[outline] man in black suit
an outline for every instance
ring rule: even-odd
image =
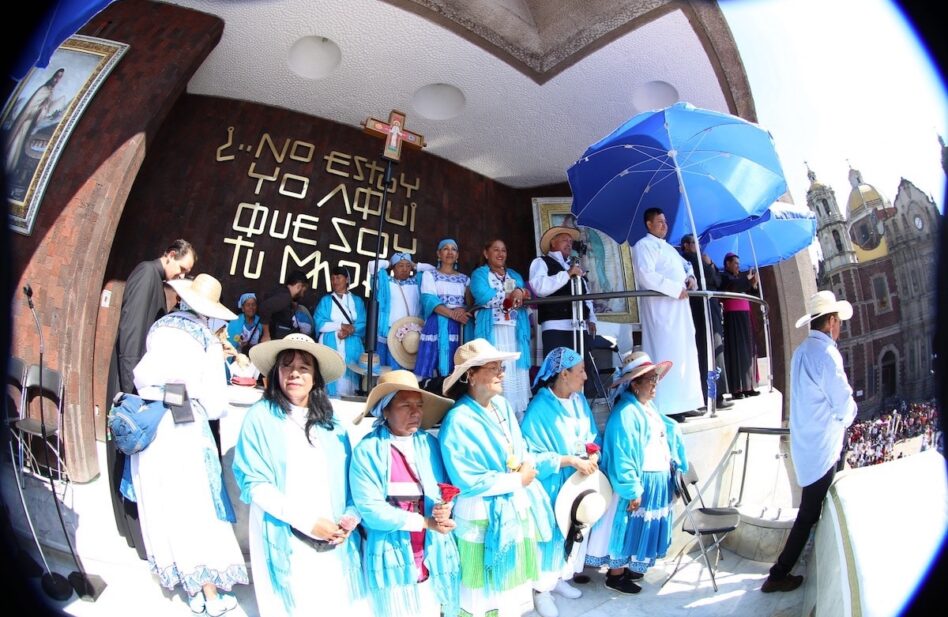
[[[110,409],[117,392],[136,393],[133,376],[133,370],[145,353],[146,338],[152,324],[167,313],[167,304],[163,281],[183,278],[193,269],[197,256],[191,244],[185,240],[177,239],[169,246],[160,258],[139,263],[127,279],[123,296],[118,330],[110,366],[105,409]],[[146,559],[146,555],[136,503],[123,497],[120,489],[127,457],[116,449],[112,440],[106,440],[107,466],[115,520],[119,532],[136,551],[141,559]]]

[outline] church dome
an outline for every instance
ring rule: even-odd
[[[847,203],[847,217],[850,235],[858,261],[863,263],[889,255],[885,235],[884,221],[894,216],[895,210],[887,199],[873,186],[863,181],[861,174],[858,170],[850,169],[849,178],[852,188]]]

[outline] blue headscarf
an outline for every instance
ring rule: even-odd
[[[411,257],[408,253],[394,253],[391,258],[390,262],[390,266],[393,266],[402,261],[407,261],[412,264],[414,263]]]
[[[437,250],[439,251],[445,246],[450,244],[454,246],[455,248],[459,248],[459,245],[457,241],[451,238],[444,238],[438,243]]]
[[[383,411],[389,404],[399,391],[395,391],[384,396],[375,404],[368,413],[377,419],[374,421],[373,428],[385,423],[385,419],[383,415]]]
[[[532,386],[535,388],[540,381],[546,380],[562,371],[573,367],[582,362],[582,356],[572,349],[565,347],[557,347],[548,353],[543,362],[533,382]]]
[[[247,300],[252,299],[256,299],[255,293],[248,293],[250,292],[242,294],[239,298],[238,303],[238,310],[242,311],[243,306]]]

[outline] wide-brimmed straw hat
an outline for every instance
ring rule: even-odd
[[[361,375],[366,375],[368,371],[369,352],[363,352],[360,356],[358,362],[350,363],[346,366],[352,371]],[[377,376],[392,370],[390,366],[386,365],[381,365],[378,354],[373,354],[373,375]]]
[[[671,368],[673,363],[669,361],[654,363],[647,353],[643,351],[636,351],[629,354],[624,358],[623,363],[619,377],[612,382],[611,387],[616,387],[624,383],[630,382],[639,377],[649,372],[654,371],[658,375],[659,379],[663,378]]]
[[[222,289],[220,282],[211,275],[203,273],[198,275],[193,279],[177,279],[166,281],[187,305],[196,312],[207,317],[229,321],[236,319],[237,315],[219,302]]]
[[[416,376],[408,370],[392,370],[380,376],[377,384],[368,395],[364,412],[353,421],[357,425],[365,418],[371,416],[373,408],[387,395],[395,392],[404,391],[416,392],[421,394],[423,403],[423,413],[421,425],[422,429],[428,429],[438,424],[443,418],[448,409],[453,405],[453,400],[436,395],[420,388]]]
[[[345,371],[345,364],[341,356],[334,350],[322,344],[316,342],[307,335],[300,333],[292,333],[281,339],[260,343],[251,348],[249,354],[251,361],[263,375],[268,374],[276,362],[277,358],[282,351],[291,349],[304,351],[312,355],[316,360],[317,366],[324,383],[328,384],[340,378]]]
[[[795,326],[798,328],[823,315],[831,313],[838,313],[839,318],[844,321],[850,319],[853,314],[853,308],[850,302],[843,300],[837,300],[833,292],[824,290],[816,293],[807,301],[807,314],[797,320]]]
[[[565,537],[574,523],[580,528],[590,527],[599,520],[606,511],[612,498],[613,492],[608,479],[599,469],[588,475],[584,475],[578,471],[573,473],[564,483],[559,492],[555,503],[554,510],[556,523]]]
[[[478,338],[458,347],[454,355],[455,370],[443,381],[442,392],[446,395],[454,383],[471,368],[484,365],[489,362],[498,361],[515,360],[520,358],[520,352],[501,352],[485,339]]]
[[[397,320],[391,325],[387,339],[388,350],[393,359],[402,367],[411,370],[415,367],[424,321],[417,317],[407,316]]]
[[[572,240],[578,240],[580,236],[580,233],[578,229],[573,227],[553,226],[544,232],[541,237],[539,243],[541,254],[546,254],[550,249],[550,242],[557,236],[564,233],[569,234]]]

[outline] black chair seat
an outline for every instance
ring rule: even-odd
[[[690,521],[686,518],[682,527],[683,531],[692,535],[697,532],[703,534],[723,534],[734,530],[740,523],[740,514],[735,508],[696,508]]]

